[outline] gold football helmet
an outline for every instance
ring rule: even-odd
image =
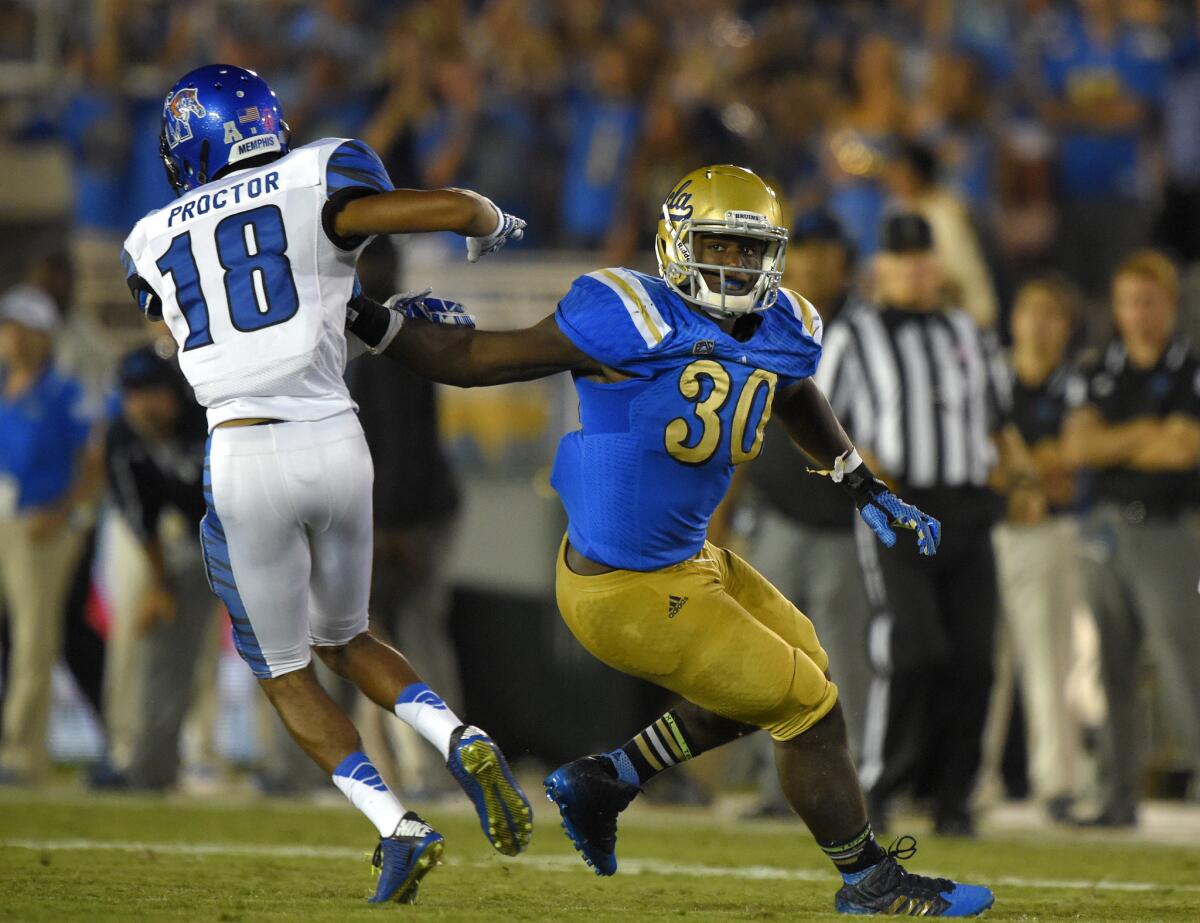
[[[709,313],[724,316],[734,316],[767,309],[775,303],[782,275],[788,235],[775,191],[749,169],[731,165],[709,165],[689,173],[677,183],[663,205],[655,246],[660,275],[679,296]],[[758,239],[766,241],[761,267],[732,267],[696,262],[695,235],[702,233],[732,235]],[[752,276],[750,291],[736,295],[727,290],[726,273]],[[719,278],[719,286],[715,292],[704,277],[706,272]]]

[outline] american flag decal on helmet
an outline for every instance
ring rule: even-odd
[[[239,123],[257,122],[261,116],[258,107],[253,106],[245,109],[238,110],[237,113]]]

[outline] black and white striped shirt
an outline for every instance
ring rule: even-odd
[[[984,487],[996,459],[991,438],[1009,409],[1010,378],[993,335],[982,332],[963,310],[915,312],[861,306],[843,315],[826,329],[822,359],[815,377],[854,443],[877,457],[883,472],[911,489]]]

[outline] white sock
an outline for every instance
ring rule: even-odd
[[[356,751],[345,758],[334,770],[332,776],[333,782],[346,796],[378,829],[381,837],[391,837],[397,830],[406,809],[386,786],[370,759],[362,751]]]
[[[454,731],[464,723],[426,683],[413,683],[405,688],[398,697],[394,709],[396,715],[430,742],[441,754],[444,760],[448,760],[451,737]]]

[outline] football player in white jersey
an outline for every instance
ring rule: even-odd
[[[165,320],[179,346],[179,364],[207,411],[210,431],[204,477],[207,506],[200,535],[211,586],[230,611],[235,643],[295,740],[378,829],[381,841],[373,859],[381,874],[372,902],[414,900],[420,879],[440,860],[443,837],[397,800],[366,756],[354,725],[315,680],[310,652],[379,705],[396,713],[440,750],[450,770],[476,806],[483,830],[497,850],[513,856],[526,847],[532,830],[530,806],[500,751],[482,730],[464,724],[396,651],[367,632],[372,554],[372,461],[343,378],[347,347],[344,326],[359,254],[372,235],[453,230],[465,237],[471,262],[521,236],[524,221],[504,213],[483,196],[463,190],[395,190],[377,155],[361,141],[330,138],[291,150],[276,94],[255,73],[231,65],[208,65],[183,76],[165,98],[160,149],[177,201],[140,219],[121,252],[130,288],[147,317]]]

